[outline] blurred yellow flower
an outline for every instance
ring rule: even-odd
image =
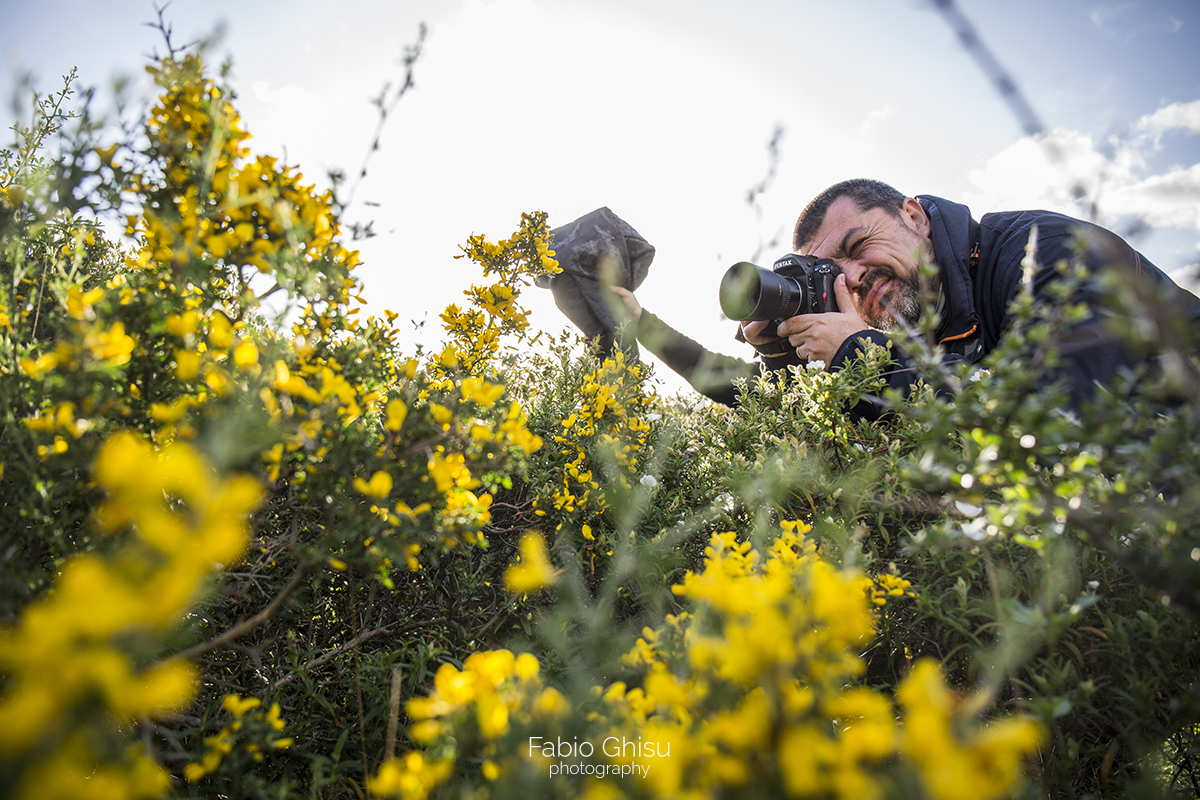
[[[391,475],[383,471],[377,471],[368,482],[357,476],[353,482],[354,488],[364,495],[375,498],[382,498],[390,494],[393,484]]]
[[[541,534],[534,531],[527,531],[522,537],[519,546],[519,560],[508,567],[505,574],[505,583],[508,590],[514,593],[528,593],[554,584],[558,578],[549,559],[547,548]]]
[[[384,426],[388,431],[397,432],[400,430],[407,415],[407,407],[400,399],[393,399],[386,405],[386,420]]]

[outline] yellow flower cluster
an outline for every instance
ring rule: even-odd
[[[930,793],[938,800],[968,800],[1005,796],[1021,780],[1024,755],[1036,750],[1043,741],[1043,733],[1037,724],[1025,717],[1013,717],[997,720],[964,736],[961,723],[962,709],[966,704],[946,687],[938,663],[921,659],[898,689],[897,696],[907,713],[902,748],[904,755],[920,769]]]
[[[110,376],[129,363],[140,342],[126,331],[125,322],[105,318],[95,312],[94,306],[106,297],[105,289],[97,288],[84,292],[80,286],[70,286],[61,300],[68,319],[53,341],[21,348],[26,353],[16,360],[21,374],[33,382],[43,382],[56,375],[58,383],[71,380],[86,382],[93,376]],[[121,408],[120,404],[101,406],[91,397],[80,398],[67,390],[60,393],[43,391],[39,393],[39,402],[27,411],[21,422],[29,430],[46,435],[44,441],[35,447],[39,460],[66,453],[74,442],[94,427],[92,420]]]
[[[274,703],[264,712],[261,708],[261,699],[253,697],[243,698],[235,694],[226,694],[222,702],[222,708],[232,716],[232,720],[217,733],[205,739],[206,750],[200,761],[187,764],[183,773],[188,782],[196,782],[217,770],[223,759],[240,747],[255,763],[263,760],[264,752],[289,748],[293,742],[292,738],[279,736],[286,724],[280,716],[279,703]]]
[[[238,558],[247,545],[247,514],[258,504],[261,492],[257,482],[245,477],[221,478],[197,453],[181,443],[157,450],[132,434],[120,433],[106,441],[95,462],[95,481],[110,494],[94,515],[99,530],[107,535],[129,526],[138,534],[109,556],[77,555],[62,567],[53,592],[25,608],[16,627],[0,633],[0,670],[9,675],[0,705],[0,758],[19,760],[27,764],[15,796],[32,798],[98,796],[91,790],[103,784],[112,790],[111,797],[156,797],[166,790],[166,774],[135,747],[124,754],[122,765],[107,764],[95,744],[119,738],[115,732],[135,718],[181,707],[193,697],[197,673],[191,664],[173,660],[142,667],[131,653],[152,651],[156,638],[177,623],[212,568]],[[96,773],[106,777],[94,784]]]
[[[141,235],[142,247],[129,261],[131,267],[156,270],[171,267],[167,284],[183,290],[188,285],[210,285],[238,305],[247,302],[248,278],[242,267],[272,274],[282,287],[313,297],[319,295],[337,304],[346,304],[354,282],[349,273],[358,262],[358,253],[347,251],[337,240],[339,224],[331,208],[332,195],[301,184],[302,176],[268,155],[247,162],[249,134],[242,128],[239,115],[220,88],[204,75],[202,60],[191,55],[146,68],[164,89],[146,127],[154,167],[135,175],[135,187],[147,200],[142,214],[127,218],[127,235]]]
[[[381,764],[377,774],[368,780],[368,789],[372,797],[385,798],[398,798],[402,800],[423,800],[450,775],[452,768],[452,761],[429,761],[421,751],[411,751],[400,757],[391,759]]]
[[[618,350],[594,371],[583,377],[577,409],[561,422],[562,433],[554,437],[565,460],[558,483],[550,492],[554,508],[569,519],[569,527],[582,531],[585,552],[595,549],[593,526],[617,500],[618,495],[633,488],[646,466],[645,459],[651,427],[648,420],[651,400],[642,388],[646,368],[640,363],[627,361],[625,354]]]
[[[336,359],[312,357],[296,372],[280,359],[267,373],[268,384],[259,392],[277,425],[294,432],[285,434],[284,441],[263,453],[271,480],[277,480],[287,459],[303,460],[305,471],[295,470],[289,480],[302,486],[352,426],[364,438],[379,434],[365,412],[377,409],[383,435],[373,455],[349,481],[355,495],[373,520],[367,551],[381,557],[380,545],[385,541],[397,541],[405,565],[416,570],[422,540],[430,541],[433,533],[447,546],[479,543],[481,528],[490,521],[491,494],[479,492],[480,475],[497,467],[496,454],[515,447],[527,454],[541,446],[541,439],[530,432],[518,402],[503,402],[504,387],[481,378],[467,377],[434,402],[425,390],[418,392],[417,361],[411,360],[398,367],[396,380],[386,394],[351,383],[342,376],[343,367]],[[414,459],[413,451],[427,455]]]
[[[519,305],[520,286],[528,284],[526,279],[555,274],[561,271],[550,247],[551,240],[545,212],[523,213],[520,228],[508,239],[493,243],[481,235],[472,235],[459,258],[466,257],[482,267],[485,277],[495,278],[495,282],[488,286],[472,286],[464,292],[471,304],[465,310],[453,303],[440,315],[449,340],[431,363],[432,372],[448,382],[454,369],[469,376],[483,377],[494,367],[502,336],[523,335],[528,326],[528,312]]]
[[[554,763],[586,763],[591,778],[550,780],[555,796],[605,797],[638,796],[699,799],[731,796],[861,799],[880,798],[899,782],[920,781],[937,800],[1004,797],[1018,788],[1023,760],[1040,745],[1039,726],[1020,716],[981,726],[969,711],[982,703],[959,701],[944,685],[937,665],[921,661],[897,693],[903,715],[886,695],[856,683],[864,667],[859,654],[874,635],[875,596],[896,597],[908,588],[896,576],[878,585],[856,572],[836,569],[819,555],[802,522],[786,522],[766,553],[728,532],[712,536],[702,571],[688,572],[673,590],[691,606],[656,629],[647,628],[624,661],[640,673],[640,686],[620,682],[594,689],[590,700],[576,701],[571,715],[587,726],[564,745],[556,726],[567,718],[565,697],[535,682],[537,661],[502,651],[472,654],[461,671],[450,665],[439,668],[430,696],[409,703],[413,737],[426,749],[400,758],[376,778],[379,793],[419,800],[467,764],[475,764],[488,781],[506,781],[510,793]],[[472,766],[463,779],[478,787]]]
[[[415,361],[395,358],[394,314],[360,323],[349,301],[363,302],[352,274],[359,257],[338,244],[339,224],[330,193],[317,194],[291,169],[267,157],[250,158],[246,133],[226,94],[205,77],[200,60],[188,57],[150,69],[163,90],[146,130],[153,164],[137,176],[144,212],[128,219],[128,232],[142,237],[129,282],[153,285],[172,308],[161,325],[181,391],[155,398],[148,408],[160,442],[195,437],[199,419],[217,414],[237,397],[254,397],[262,404],[277,440],[261,453],[267,478],[273,483],[284,480],[302,496],[315,483],[322,498],[346,490],[359,544],[385,570],[393,560],[415,569],[422,542],[476,543],[490,517],[491,496],[477,492],[480,476],[498,468],[497,453],[515,447],[527,453],[541,447],[517,402],[503,402],[503,385],[455,367],[448,356],[432,368],[432,386]],[[488,250],[485,268],[501,280],[488,291],[469,292],[502,327],[521,319],[515,284],[521,274],[543,271],[549,258],[544,216],[532,215],[499,251]],[[247,320],[257,300],[250,293],[247,272],[268,272],[277,287],[302,300],[299,317],[287,335],[253,335]],[[351,439],[366,451],[352,466],[334,466]],[[441,432],[428,432],[431,418]]]
[[[58,342],[54,349],[35,356],[31,354],[20,358],[19,365],[25,375],[35,380],[41,380],[48,373],[60,368],[68,370],[99,369],[124,365],[128,362],[137,342],[126,333],[124,322],[117,320],[107,327],[101,322],[97,322],[91,311],[92,304],[104,296],[103,289],[96,289],[86,293],[86,306],[79,287],[72,287],[65,302],[71,316],[77,321],[71,338]]]
[[[444,735],[469,725],[489,743],[484,756],[495,755],[495,740],[508,732],[513,717],[519,717],[526,723],[535,718],[546,718],[565,712],[566,706],[561,694],[553,688],[541,686],[539,661],[529,653],[516,656],[508,650],[474,652],[464,661],[462,671],[450,664],[443,664],[435,674],[433,688],[428,697],[410,700],[407,707],[409,715],[415,722],[409,729],[413,740],[426,745],[439,739],[443,745],[437,758],[429,758],[427,753],[414,751],[385,763],[369,784],[369,791],[376,797],[399,797],[405,800],[420,800],[451,775],[456,754],[453,739]],[[484,776],[493,781],[500,774],[495,762],[488,758],[481,767]]]
[[[1039,743],[1038,727],[1026,718],[1006,720],[962,742],[957,732],[967,729],[971,720],[953,713],[953,703],[932,707],[931,696],[911,687],[930,685],[929,668],[941,680],[937,666],[928,664],[906,681],[902,692],[908,719],[903,729],[897,724],[891,702],[877,691],[852,684],[863,668],[858,654],[874,635],[872,609],[879,596],[902,596],[908,583],[892,575],[879,586],[860,574],[836,570],[819,556],[802,523],[785,521],[764,562],[757,550],[731,533],[714,535],[701,573],[688,573],[674,592],[691,600],[695,610],[669,619],[666,628],[647,631],[627,659],[646,668],[643,688],[628,690],[621,684],[610,687],[604,696],[618,712],[609,722],[642,739],[673,747],[671,760],[657,759],[646,775],[657,796],[714,796],[722,788],[744,787],[777,770],[787,794],[794,797],[870,798],[883,796],[882,771],[897,754],[908,755],[939,800],[950,798],[937,791],[944,756],[959,755],[958,797],[993,798],[1007,793],[1020,778],[1020,763]],[[931,745],[942,749],[916,757],[915,752]],[[670,669],[683,658],[682,677]],[[713,697],[728,698],[713,707]]]
[[[871,592],[871,601],[874,605],[883,606],[892,598],[911,597],[916,596],[911,587],[911,582],[894,574],[882,573],[875,577]]]

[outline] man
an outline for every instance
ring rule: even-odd
[[[742,323],[743,338],[758,348],[786,337],[796,356],[763,357],[772,370],[807,361],[823,361],[829,369],[840,369],[871,341],[886,346],[894,329],[919,322],[926,296],[936,297],[939,321],[935,335],[947,361],[977,362],[996,347],[1011,324],[1011,305],[1022,290],[1026,250],[1036,229],[1032,291],[1036,299],[1049,303],[1052,285],[1063,278],[1057,265],[1081,255],[1090,271],[1122,267],[1166,292],[1193,323],[1200,323],[1200,300],[1180,287],[1117,236],[1094,225],[1051,212],[1025,211],[985,214],[977,223],[964,205],[931,196],[908,197],[880,181],[858,179],[841,182],[820,193],[798,217],[792,244],[797,253],[832,259],[843,270],[835,284],[839,312],[797,315],[768,330],[768,322]],[[1097,385],[1110,386],[1121,369],[1135,366],[1139,359],[1120,343],[1105,321],[1111,315],[1101,303],[1095,282],[1085,282],[1075,299],[1085,304],[1088,313],[1053,344],[1063,359],[1056,376],[1064,380],[1074,407],[1085,401]],[[696,365],[678,357],[689,352],[697,365],[706,359],[687,346],[701,347],[641,312],[631,293],[618,292],[638,324],[637,338],[695,385]],[[917,379],[904,357],[893,348],[895,367],[886,374],[889,385],[905,392]],[[859,404],[851,414],[874,419],[885,410],[881,400]],[[733,393],[727,385],[697,389],[723,402],[731,402]],[[928,286],[921,285],[921,261],[929,261],[938,268]],[[724,360],[707,354],[727,375],[735,369]]]

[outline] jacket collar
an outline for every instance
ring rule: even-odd
[[[971,269],[972,251],[978,246],[979,226],[965,205],[928,195],[919,195],[916,199],[920,202],[930,220],[932,245],[941,280],[941,292],[945,302],[937,335],[940,344],[972,338],[978,331],[978,319],[974,308]]]

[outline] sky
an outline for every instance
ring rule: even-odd
[[[755,258],[765,266],[787,251],[796,214],[823,188],[846,177],[878,177],[910,195],[933,194],[968,204],[976,218],[989,211],[1042,207],[1088,217],[1125,234],[1140,216],[1150,227],[1130,240],[1153,262],[1193,289],[1200,248],[1200,4],[1193,0],[958,0],[958,8],[1012,79],[1047,133],[1034,140],[932,0],[592,0],[255,1],[175,0],[164,11],[176,44],[213,38],[208,63],[231,62],[231,79],[253,152],[283,157],[321,187],[332,169],[354,176],[368,164],[343,222],[371,223],[376,236],[356,242],[370,313],[394,310],[406,321],[405,343],[437,343],[440,311],[480,276],[469,262],[453,258],[471,233],[502,239],[517,229],[522,211],[545,210],[555,227],[606,205],[656,246],[656,257],[638,296],[645,307],[713,350],[750,358],[716,303],[719,278],[733,262]],[[153,3],[138,0],[0,0],[1,121],[7,129],[19,111],[9,103],[25,75],[43,93],[62,85],[59,76],[78,66],[81,86],[96,86],[98,110],[111,101],[113,80],[125,76],[130,97],[147,96],[146,59],[165,50]],[[402,57],[424,23],[427,33],[414,68],[415,87],[393,108],[372,153],[380,113],[370,100],[403,79]],[[535,326],[555,333],[570,325],[546,291],[530,287],[523,295]],[[657,372],[666,392],[684,386],[662,366]],[[1070,197],[1076,182],[1087,191],[1084,207]],[[1062,158],[1048,161],[1045,140],[1055,141]],[[777,159],[768,147],[779,128]]]

